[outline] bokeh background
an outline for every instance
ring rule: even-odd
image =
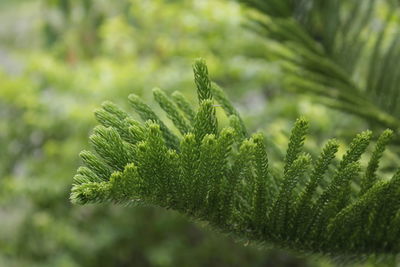
[[[78,153],[89,146],[88,137],[96,123],[92,112],[104,101],[110,100],[129,110],[126,97],[131,93],[137,94],[153,105],[150,89],[159,87],[169,92],[179,90],[194,101],[195,95],[191,65],[196,57],[206,58],[212,79],[221,85],[242,113],[250,130],[263,130],[278,147],[284,150],[290,128],[296,117],[303,115],[312,119],[311,136],[306,145],[311,151],[328,138],[338,136],[343,143],[342,150],[353,133],[365,129],[365,123],[360,119],[316,104],[308,97],[286,91],[282,83],[282,72],[278,64],[267,55],[269,43],[246,27],[247,10],[235,2],[227,0],[122,0],[116,1],[94,0],[0,0],[0,266],[255,266],[336,266],[327,258],[299,256],[290,252],[260,248],[206,229],[176,213],[155,208],[108,205],[73,206],[69,201],[73,173],[80,164]],[[381,263],[361,263],[363,267]]]

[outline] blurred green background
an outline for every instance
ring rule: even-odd
[[[335,266],[328,259],[303,257],[288,252],[262,249],[203,228],[178,214],[154,208],[105,205],[72,206],[68,199],[73,175],[80,163],[78,153],[88,147],[88,137],[95,123],[93,112],[104,100],[110,100],[129,110],[126,99],[131,92],[140,95],[152,105],[151,89],[157,86],[170,92],[178,89],[191,99],[195,98],[191,64],[195,58],[202,57],[207,60],[212,79],[221,85],[240,110],[251,130],[262,129],[278,146],[284,149],[292,122],[301,114],[312,119],[311,138],[306,144],[311,151],[328,138],[338,136],[346,144],[349,135],[365,128],[364,121],[349,115],[344,115],[311,102],[308,97],[291,94],[281,88],[282,74],[278,64],[266,60],[267,42],[243,26],[246,21],[246,10],[235,2],[226,0],[122,0],[118,1],[94,0],[0,0],[0,266]]]

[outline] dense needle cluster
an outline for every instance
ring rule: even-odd
[[[308,126],[306,119],[298,119],[292,130],[284,162],[284,168],[279,172],[270,167],[263,133],[257,133],[249,136],[242,120],[221,89],[209,80],[207,68],[203,60],[197,60],[194,65],[194,75],[197,88],[199,103],[197,110],[177,91],[170,97],[158,88],[153,91],[155,99],[175,126],[177,131],[170,130],[151,108],[135,95],[129,95],[129,102],[143,121],[138,121],[108,101],[95,114],[101,126],[96,127],[90,139],[95,152],[83,151],[80,155],[84,164],[77,172],[71,196],[73,202],[79,204],[110,201],[118,203],[133,203],[159,206],[178,211],[195,219],[207,222],[214,228],[255,242],[275,245],[305,252],[344,255],[393,254],[400,251],[400,171],[396,172],[390,180],[379,179],[376,172],[383,152],[392,135],[392,131],[386,130],[378,139],[365,171],[361,171],[359,160],[373,137],[369,130],[357,135],[340,161],[335,163],[335,155],[338,150],[338,143],[333,139],[328,141],[317,159],[313,159],[302,150]],[[229,118],[230,127],[218,127],[215,106],[222,107]]]

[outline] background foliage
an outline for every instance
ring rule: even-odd
[[[120,1],[112,4],[108,1],[80,0],[42,0],[20,1],[2,0],[0,7],[0,148],[0,266],[272,266],[328,266],[332,264],[323,259],[300,258],[287,252],[258,249],[201,228],[177,214],[153,208],[138,208],[111,205],[77,207],[70,204],[68,198],[73,174],[79,163],[78,152],[88,146],[87,139],[94,124],[93,110],[104,100],[111,100],[124,107],[127,94],[135,93],[151,103],[151,89],[156,86],[170,92],[178,89],[194,100],[191,67],[193,59],[200,56],[207,59],[212,79],[226,88],[252,130],[261,129],[279,146],[287,143],[288,132],[295,118],[301,114],[312,119],[311,135],[315,138],[305,144],[310,153],[329,137],[339,136],[345,144],[347,136],[367,128],[367,121],[313,103],[307,96],[294,95],[282,90],[284,77],[280,64],[266,60],[269,43],[241,25],[247,21],[244,9],[234,2],[219,0],[168,0]],[[387,153],[382,165],[390,170],[391,162],[397,161],[396,152]]]

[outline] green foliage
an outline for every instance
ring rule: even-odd
[[[379,254],[397,254],[400,249],[397,241],[400,234],[397,222],[399,218],[400,170],[389,180],[379,179],[376,172],[381,155],[392,134],[390,130],[385,131],[378,140],[367,168],[360,181],[361,164],[360,160],[372,138],[371,131],[364,131],[355,137],[338,163],[333,161],[338,150],[337,140],[328,140],[317,160],[312,162],[311,156],[303,152],[303,146],[309,123],[303,118],[297,120],[291,133],[283,167],[278,176],[270,167],[263,134],[259,132],[248,137],[236,138],[246,132],[237,113],[219,88],[216,94],[209,80],[207,68],[203,60],[197,60],[194,66],[195,79],[199,98],[199,107],[189,123],[182,114],[190,110],[180,94],[174,93],[183,104],[175,104],[159,89],[155,89],[155,97],[181,135],[175,137],[180,140],[177,146],[168,139],[177,130],[165,128],[153,111],[136,97],[129,96],[130,102],[144,122],[139,122],[121,112],[103,108],[102,113],[109,113],[108,118],[114,113],[125,115],[113,117],[113,124],[99,120],[104,126],[97,126],[91,139],[97,154],[96,158],[84,159],[86,169],[80,170],[75,178],[71,196],[72,202],[79,204],[106,202],[129,203],[141,205],[155,205],[178,211],[200,221],[208,222],[211,226],[223,232],[231,233],[241,238],[301,251],[344,256]],[[215,110],[220,105],[225,111],[226,115],[234,118],[236,127],[217,125]],[[92,177],[104,177],[104,168],[112,174],[104,181]],[[127,131],[132,133],[132,138],[125,139]],[[214,98],[218,100],[219,105],[214,102]]]
[[[191,89],[193,74],[186,69],[194,57],[201,55],[207,58],[215,81],[222,86],[229,89],[228,94],[244,116],[242,121],[232,109],[226,110],[230,103],[221,101],[212,83],[219,127],[223,128],[228,122],[237,134],[244,129],[243,119],[251,132],[256,126],[269,135],[263,140],[268,148],[268,171],[271,193],[264,197],[275,195],[283,157],[274,157],[287,142],[287,133],[293,120],[301,114],[313,119],[305,148],[314,158],[322,141],[331,136],[339,136],[341,129],[359,131],[365,127],[351,116],[341,117],[323,107],[278,91],[282,78],[276,65],[259,59],[265,52],[264,41],[239,25],[243,20],[242,9],[234,3],[223,0],[153,0],[112,2],[103,0],[1,0],[0,5],[0,81],[0,196],[0,266],[239,266],[332,266],[315,259],[299,259],[286,251],[262,250],[234,242],[231,238],[219,235],[191,223],[178,213],[165,211],[160,208],[119,205],[97,205],[75,206],[67,202],[71,184],[71,171],[79,165],[77,154],[82,148],[87,149],[87,136],[94,123],[92,112],[98,104],[106,99],[112,100],[125,109],[128,104],[117,102],[130,93],[135,93],[149,105],[177,137],[181,136],[159,109],[156,101],[148,101],[152,93],[149,89],[159,85],[169,94],[178,87],[182,91],[170,97],[177,104],[188,121],[194,121],[196,107],[191,104],[197,93]],[[124,115],[110,107],[110,102],[94,113],[104,126],[116,128],[123,140],[143,140],[142,123],[131,121],[125,125],[118,123]],[[394,170],[389,167],[397,164],[395,154],[390,152],[383,155],[377,177],[381,178]],[[81,178],[89,177],[93,182],[109,180],[111,169],[101,161],[105,174],[101,177],[86,167],[80,168]],[[248,132],[233,135],[235,141],[248,137]],[[195,162],[196,155],[188,152],[187,163]],[[223,116],[220,105],[230,114],[228,120]],[[378,21],[385,10],[380,10],[374,21]],[[194,167],[188,165],[186,178]],[[399,220],[396,216],[391,225],[397,225]],[[233,142],[228,129],[226,139]],[[346,148],[343,140],[339,154]],[[196,141],[193,135],[187,142]]]
[[[320,0],[309,0],[295,1],[289,0],[275,1],[253,0],[238,0],[260,12],[264,16],[256,15],[252,16],[250,27],[273,42],[270,49],[281,62],[285,73],[286,87],[291,88],[299,92],[306,92],[316,97],[319,102],[338,109],[363,117],[373,126],[381,126],[393,129],[395,133],[395,140],[399,142],[400,116],[399,63],[400,57],[399,44],[400,40],[398,7],[398,2],[389,0],[377,1],[378,0],[354,1],[334,0],[330,1]]]

